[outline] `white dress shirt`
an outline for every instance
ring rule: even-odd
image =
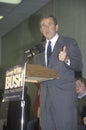
[[[58,39],[59,36],[56,32],[56,35],[50,40],[46,40],[45,51],[45,57],[46,67],[47,65],[47,52],[48,42],[51,41],[51,45],[52,53],[56,42]]]
[[[57,32],[56,35],[50,40],[46,40],[45,51],[45,58],[46,68],[47,66],[47,52],[48,42],[51,41],[51,48],[53,53],[53,50],[57,40],[58,40],[59,36]],[[69,67],[70,65],[70,59],[68,59],[66,63]]]

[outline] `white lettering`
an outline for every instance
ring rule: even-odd
[[[5,89],[9,89],[16,88],[23,86],[24,81],[24,77],[23,73],[19,73],[21,74],[12,75],[8,77],[6,77]]]

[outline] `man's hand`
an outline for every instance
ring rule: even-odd
[[[63,62],[65,62],[67,57],[66,46],[64,46],[62,52],[61,50],[58,56],[59,60]]]

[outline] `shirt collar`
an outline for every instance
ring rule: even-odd
[[[52,50],[54,48],[55,44],[58,39],[59,36],[57,32],[56,35],[50,40],[47,40],[46,44],[47,42],[47,45],[49,41],[51,41]]]
[[[57,32],[56,34],[51,40],[52,44],[57,41],[57,40],[59,36]]]
[[[81,95],[77,97],[79,98],[77,99],[80,99],[84,97],[85,95],[86,97],[86,92]]]
[[[57,40],[59,36],[57,32],[56,35],[50,40],[49,41],[47,38],[47,43],[50,41],[53,43],[53,42]]]

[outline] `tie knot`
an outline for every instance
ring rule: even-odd
[[[48,41],[48,45],[51,45],[51,41]]]

